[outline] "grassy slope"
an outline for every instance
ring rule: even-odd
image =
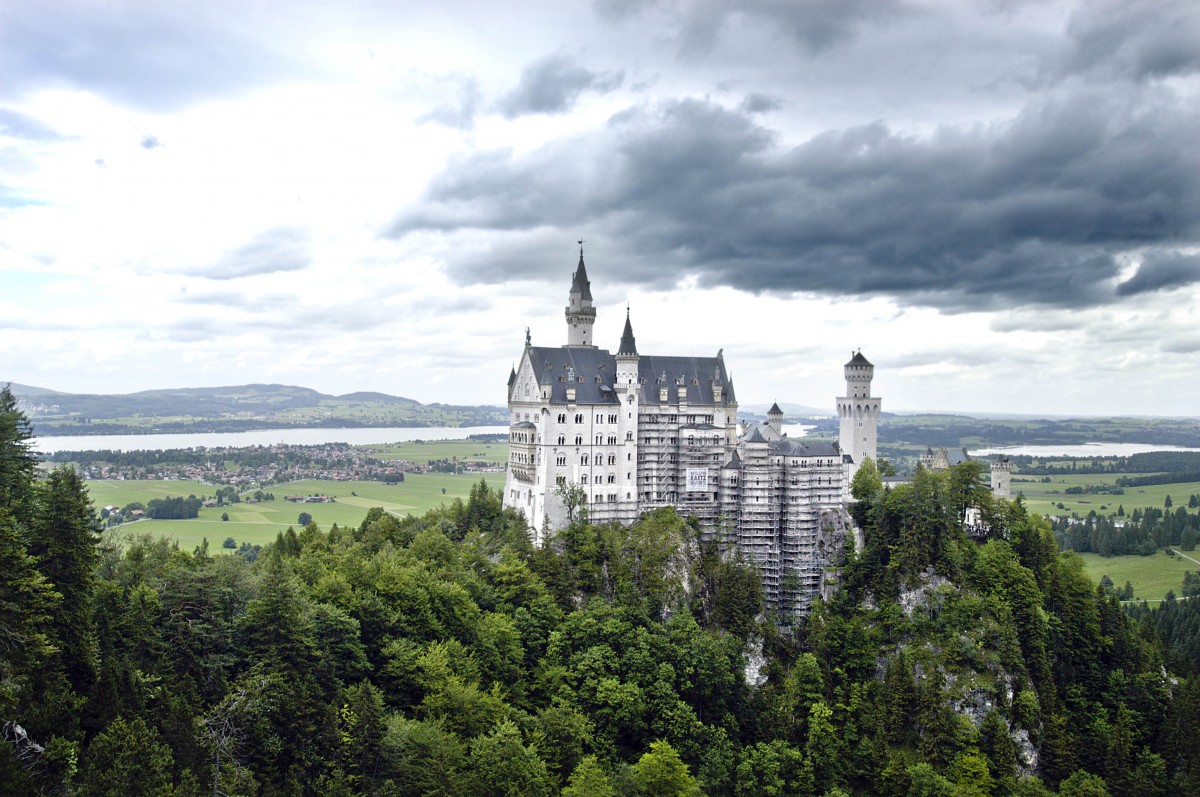
[[[1177,556],[1171,558],[1164,552],[1160,551],[1152,556],[1129,556],[1103,557],[1097,554],[1081,554],[1087,573],[1096,583],[1106,573],[1119,589],[1127,580],[1132,584],[1136,600],[1161,600],[1170,589],[1178,595],[1186,571],[1200,571],[1200,565]],[[1187,553],[1191,558],[1200,559],[1200,553]]]
[[[1200,482],[1194,482],[1126,488],[1123,495],[1098,494],[1070,495],[1063,494],[1067,487],[1106,484],[1111,486],[1119,475],[1137,476],[1146,474],[1121,474],[1053,476],[1051,483],[1040,483],[1041,477],[1015,474],[1013,479],[1012,488],[1014,496],[1019,493],[1024,495],[1026,505],[1030,511],[1042,514],[1057,514],[1077,512],[1084,517],[1093,509],[1102,514],[1113,514],[1119,505],[1123,505],[1128,516],[1136,508],[1163,508],[1165,497],[1170,494],[1174,503],[1172,511],[1180,506],[1186,506],[1190,494],[1200,494]],[[1055,507],[1060,501],[1065,508],[1061,511]],[[1018,481],[1018,479],[1032,479],[1035,481]],[[1109,507],[1102,511],[1101,506]]]
[[[290,525],[296,527],[300,512],[308,512],[322,529],[326,529],[334,523],[357,526],[371,507],[380,506],[395,513],[420,515],[430,509],[468,495],[472,485],[480,480],[479,474],[409,474],[403,483],[390,486],[377,482],[308,480],[273,486],[267,489],[278,497],[274,501],[251,504],[245,503],[202,509],[196,520],[143,520],[120,527],[122,533],[165,536],[178,541],[183,548],[192,549],[207,537],[211,551],[219,551],[223,540],[231,536],[239,543],[265,544]],[[192,481],[88,481],[94,505],[99,507],[111,504],[121,506],[134,501],[146,502],[157,497],[214,494],[216,487]],[[284,496],[320,494],[336,498],[336,503],[300,504],[285,501]],[[487,481],[493,490],[503,489],[503,474],[488,474]],[[230,521],[221,521],[221,513],[229,513]]]

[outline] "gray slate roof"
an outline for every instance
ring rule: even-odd
[[[637,354],[636,344],[632,329],[628,310],[624,329],[618,350],[618,354],[624,355],[627,354]]]
[[[856,365],[873,366],[859,351],[854,354],[851,359],[846,365]]]
[[[574,275],[570,293],[580,293],[582,299],[591,302],[592,298],[590,291],[590,283],[587,277],[582,250],[581,248],[579,261]]]
[[[566,403],[566,388],[573,385],[576,390],[575,404],[616,404],[618,400],[613,390],[616,371],[616,357],[606,350],[589,347],[530,347],[528,352],[540,385],[551,387],[551,403]],[[736,398],[722,359],[717,357],[669,357],[643,355],[639,359],[639,400],[644,406],[678,406],[678,387],[685,387],[688,404],[713,405],[713,377],[723,386],[723,403],[735,402]],[[659,400],[659,387],[667,387],[667,401],[664,405]],[[572,382],[565,381],[569,372],[574,377]],[[658,380],[666,375],[661,385]]]
[[[829,457],[841,457],[841,452],[837,443],[832,441],[783,438],[770,445],[772,452],[783,456],[806,457],[812,456]]]

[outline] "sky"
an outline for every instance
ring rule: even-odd
[[[582,239],[602,347],[615,351],[628,309],[641,352],[726,357],[741,404],[792,403],[831,408],[844,389],[842,366],[859,348],[876,366],[874,386],[886,410],[1047,414],[1200,415],[1200,5],[1192,0],[981,0],[974,2],[903,0],[597,0],[586,2],[121,2],[15,0],[0,5],[0,379],[79,394],[260,383],[295,384],[334,394],[373,390],[430,402],[503,405],[506,380],[529,331],[535,346],[566,343],[564,309]]]

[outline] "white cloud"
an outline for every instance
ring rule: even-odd
[[[1016,4],[744,3],[736,14],[715,3],[452,4],[363,7],[308,1],[283,8],[216,2],[195,10],[131,0],[101,14],[86,3],[26,5],[7,12],[0,51],[0,334],[0,378],[82,393],[273,380],[335,392],[378,390],[430,401],[497,403],[527,326],[547,346],[563,340],[562,307],[582,235],[600,314],[597,339],[615,346],[628,300],[640,346],[646,351],[710,354],[723,347],[744,404],[783,400],[829,407],[852,347],[874,360],[885,407],[1005,411],[1186,413],[1200,384],[1195,219],[1197,63],[1195,3],[1125,4],[1104,0]],[[816,219],[895,269],[855,273],[857,260],[814,257]],[[429,213],[438,190],[454,197],[443,228],[386,236],[396,221]],[[788,183],[767,166],[824,172],[845,195],[816,189],[787,196]],[[911,236],[871,234],[887,221],[919,225],[937,256],[917,264]],[[1103,169],[1119,162],[1145,165],[1146,185],[1173,193],[1180,220],[1169,224],[1135,171]],[[1076,259],[1100,229],[1121,230],[1130,240]],[[1065,177],[1086,182],[1094,215],[1081,222],[1079,197],[1060,193]],[[1020,186],[987,178],[989,165],[1008,175],[1006,157],[1023,154]],[[921,267],[930,284],[904,290],[899,267]],[[847,142],[884,130],[879,146],[855,156]],[[976,277],[963,278],[964,239],[978,250]],[[1037,246],[1004,235],[1005,223],[1035,229]],[[780,282],[790,262],[808,259],[808,279]],[[624,201],[605,195],[630,184],[640,191]],[[747,242],[772,255],[761,261],[744,255]],[[957,217],[959,235],[937,239]],[[1029,279],[1013,286],[1018,264]]]

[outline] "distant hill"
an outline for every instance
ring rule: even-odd
[[[0,381],[0,386],[8,384],[13,394],[18,397],[24,396],[29,397],[55,396],[64,394],[51,390],[43,388],[24,385],[17,383],[7,383]]]
[[[830,408],[817,408],[810,406],[782,402],[778,402],[780,409],[784,412],[785,422],[793,422],[799,419],[831,417],[836,413]],[[771,404],[748,404],[739,406],[739,414],[744,415],[765,418]]]
[[[495,425],[508,423],[506,409],[495,406],[426,405],[412,399],[375,392],[357,392],[336,397],[303,387],[274,384],[148,390],[126,394],[71,394],[13,383],[12,389],[31,421],[36,435],[230,431],[271,428]]]

